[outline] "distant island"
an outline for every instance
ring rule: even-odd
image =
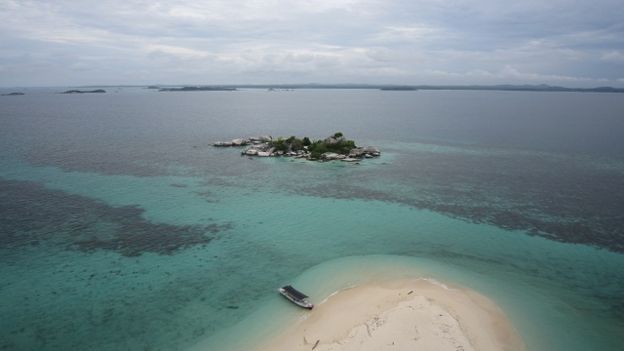
[[[265,136],[234,139],[228,142],[215,142],[212,146],[219,147],[235,147],[250,146],[241,152],[242,155],[262,157],[291,157],[300,158],[317,161],[323,161],[340,160],[346,162],[356,162],[366,158],[372,158],[381,156],[381,151],[376,147],[371,146],[363,147],[358,147],[353,140],[347,140],[341,132],[338,132],[322,140],[318,140],[312,141],[309,137],[298,138],[294,136],[286,138],[280,137],[275,139],[270,136]]]
[[[481,90],[486,91],[523,91],[546,92],[580,92],[603,93],[624,93],[624,88],[605,87],[583,88],[572,88],[542,84],[536,85],[439,85],[403,85],[381,84],[276,84],[270,84],[268,85],[238,85],[235,87],[239,88],[284,89],[368,89],[392,91],[431,90],[472,90],[477,91]]]
[[[268,87],[267,91],[292,91],[295,89],[285,88],[271,88],[273,87],[269,88]]]
[[[414,91],[418,90],[418,88],[410,86],[389,86],[387,87],[383,87],[379,88],[379,90],[386,91]]]
[[[209,86],[184,86],[186,87],[172,88],[159,88],[158,91],[163,92],[179,92],[200,91],[235,91],[238,89],[235,87],[229,87]]]
[[[571,92],[594,93],[624,93],[624,88],[611,87],[609,86],[585,88],[575,88],[549,85],[545,84],[529,85],[515,85],[511,84],[489,85],[409,85],[403,84],[399,85],[395,84],[323,84],[309,83],[305,84],[297,83],[291,84],[231,84],[188,86],[177,84],[151,85],[99,85],[96,87],[122,88],[138,88],[151,89],[161,91],[235,91],[241,89],[262,89],[270,92],[291,91],[299,89],[347,89],[370,90],[399,91],[430,90],[455,90],[486,91],[516,91],[539,92]],[[94,87],[96,86],[84,86],[87,87]]]
[[[580,92],[603,93],[624,93],[624,88],[606,87],[580,88],[572,88],[542,84],[536,85],[513,85],[509,84],[495,85],[408,85],[404,84],[400,85],[390,84],[311,84],[270,84],[212,85],[173,87],[146,86],[149,89],[157,89],[160,91],[233,91],[239,89],[262,89],[273,92],[278,91],[290,91],[298,89],[366,89],[390,91],[440,90],[507,91],[555,92]]]
[[[102,89],[97,89],[95,90],[68,90],[61,93],[62,94],[77,94],[96,93],[106,93],[106,90]]]
[[[22,92],[13,92],[9,93],[1,94],[1,96],[21,96],[26,94]]]

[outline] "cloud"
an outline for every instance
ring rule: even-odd
[[[601,60],[614,63],[618,63],[620,64],[624,63],[624,51],[617,51],[613,50],[615,51],[611,51],[603,53],[601,57]]]
[[[183,60],[194,59],[204,59],[212,57],[214,55],[208,52],[200,50],[178,46],[171,45],[155,44],[147,44],[144,49],[151,55],[157,55],[171,56],[171,57]]]
[[[555,83],[582,83],[599,84],[611,82],[604,78],[593,78],[572,76],[560,75],[544,74],[532,72],[523,72],[511,66],[506,66],[500,70],[495,72],[484,70],[475,70],[461,73],[436,70],[428,72],[432,75],[444,78],[446,81],[464,84],[472,80],[479,80],[494,84],[509,83],[519,84],[520,83],[534,84]]]
[[[492,0],[459,0],[451,2],[439,0],[320,0],[316,1],[254,0],[223,0],[205,1],[175,0],[159,2],[141,0],[81,1],[0,0],[0,65],[3,69],[0,85],[83,84],[125,84],[158,82],[181,83],[269,82],[278,78],[281,82],[320,81],[334,82],[441,83],[453,81],[477,84],[498,81],[584,85],[603,83],[621,85],[621,64],[624,60],[624,8],[616,0],[600,0],[592,4],[570,0],[503,2]]]
[[[529,72],[522,72],[510,66],[507,66],[497,74],[499,77],[512,79],[516,81],[543,82],[589,82],[593,83],[598,82],[607,82],[610,80],[603,78],[594,78],[571,76],[551,74],[544,74]]]
[[[391,26],[384,27],[381,31],[371,35],[370,42],[378,44],[389,43],[417,43],[436,38],[440,39],[442,32],[440,29],[422,24],[417,25]]]

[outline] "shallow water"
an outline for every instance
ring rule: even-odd
[[[103,95],[65,96],[42,90],[0,101],[0,144],[0,231],[0,301],[0,347],[13,350],[110,349],[235,349],[241,330],[252,330],[249,340],[274,332],[280,322],[299,314],[275,295],[275,288],[292,281],[313,296],[325,296],[336,289],[389,271],[412,272],[451,281],[478,290],[502,305],[532,350],[617,350],[624,341],[624,255],[624,176],[624,123],[618,118],[624,110],[624,101],[616,94],[455,92],[302,91],[269,93],[264,91],[164,93],[133,89]],[[338,130],[362,143],[381,146],[383,157],[356,165],[239,157],[239,150],[211,148],[209,141],[256,134],[324,136]],[[269,313],[275,324],[262,323]]]

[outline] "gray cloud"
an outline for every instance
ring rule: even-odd
[[[276,0],[182,1],[56,1],[0,0],[0,85],[148,84],[155,83],[240,83],[339,82],[437,84],[547,83],[572,86],[623,85],[621,78],[624,73],[624,10],[619,1],[601,0],[590,3],[568,0],[506,2],[491,0],[421,1],[342,0],[290,1]]]

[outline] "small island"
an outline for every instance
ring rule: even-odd
[[[9,93],[1,94],[1,96],[21,96],[26,94],[22,92],[13,92]]]
[[[387,91],[414,91],[418,90],[418,88],[411,86],[389,86],[385,87],[382,87],[378,90]]]
[[[215,142],[212,146],[219,147],[238,147],[249,146],[240,153],[247,156],[266,157],[291,157],[317,161],[325,161],[340,160],[346,162],[356,162],[366,158],[372,158],[381,156],[379,148],[372,146],[358,147],[353,140],[346,139],[341,131],[336,133],[322,140],[316,140],[314,141],[307,137],[299,138],[293,136],[286,138],[281,137],[274,139],[270,136],[265,136],[234,139],[228,142]]]
[[[157,91],[164,92],[182,92],[203,91],[235,91],[238,89],[231,87],[208,86],[184,86],[186,87],[174,88],[161,88]]]
[[[62,94],[77,94],[96,93],[106,93],[106,90],[102,89],[90,90],[77,90],[73,89],[75,90],[68,90],[61,93]]]

